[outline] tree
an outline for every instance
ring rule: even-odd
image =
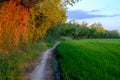
[[[3,49],[5,49],[9,47],[13,46],[17,49],[18,44],[20,44],[20,40],[22,42],[26,42],[27,38],[26,35],[27,37],[27,29],[26,22],[28,21],[29,17],[29,10],[25,8],[20,4],[20,0],[15,0],[17,1],[11,0],[9,1],[7,1],[2,4],[3,7],[0,10],[0,29],[1,27],[0,35],[1,33],[0,38],[0,45],[1,45]]]
[[[61,0],[0,0],[0,48],[3,49],[7,49],[8,45],[10,47],[15,47],[13,48],[18,49],[19,44],[23,43],[34,42],[38,39],[39,39],[43,38],[47,30],[52,26],[57,24],[58,23],[65,22],[66,18],[66,8],[64,4],[65,3],[70,4],[74,4],[76,0],[62,0],[62,3]]]

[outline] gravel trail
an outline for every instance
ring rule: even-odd
[[[55,48],[56,48],[59,43],[55,44],[53,48],[48,49],[41,55],[41,59],[38,66],[31,72],[29,76],[30,76],[30,80],[54,80],[54,73],[53,73],[51,61],[52,61],[52,54]]]

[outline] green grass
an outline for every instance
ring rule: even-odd
[[[87,39],[85,40],[80,40],[66,41],[62,43],[58,46],[56,50],[56,54],[59,66],[59,68],[61,76],[61,80],[120,80],[120,39]]]
[[[8,54],[0,53],[0,80],[27,80],[27,75],[26,77],[27,72],[28,72],[32,69],[33,65],[31,65],[31,62],[38,58],[40,56],[39,52],[45,49],[46,49],[46,45],[43,43],[35,43],[31,44],[25,45],[21,47],[22,49],[18,51],[12,50],[11,49],[11,54]]]

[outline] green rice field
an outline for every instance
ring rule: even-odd
[[[55,54],[56,52],[56,55],[58,63],[58,68],[60,72],[60,76],[61,80],[120,80],[120,39],[85,39],[81,40],[75,40],[62,42],[57,48]]]

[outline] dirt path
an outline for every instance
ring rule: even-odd
[[[33,73],[30,73],[29,77],[30,75],[30,80],[54,80],[54,73],[52,69],[52,63],[51,65],[52,61],[52,55],[53,51],[59,43],[58,43],[56,44],[55,44],[53,48],[48,49],[42,54],[41,59],[38,66],[31,72]]]

